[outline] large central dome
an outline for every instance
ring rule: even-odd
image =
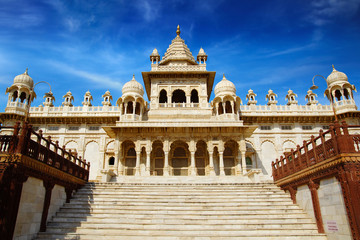
[[[194,58],[192,54],[187,46],[184,41],[180,36],[180,28],[178,25],[177,30],[177,36],[172,41],[164,56],[160,62],[160,65],[165,65],[171,61],[185,61],[191,64],[192,65],[197,65],[197,63]]]

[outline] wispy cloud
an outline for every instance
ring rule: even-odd
[[[117,89],[121,89],[122,85],[119,81],[115,81],[110,77],[103,75],[101,75],[94,73],[81,70],[75,68],[67,65],[66,64],[54,61],[51,61],[47,63],[58,69],[69,74],[82,78],[91,82],[94,83],[101,85],[101,87],[107,87]]]
[[[320,0],[318,1],[312,1],[311,6],[312,11],[310,13],[307,17],[307,20],[312,23],[316,26],[320,27],[331,23],[339,18],[350,18],[356,13],[359,8],[360,4],[360,0]]]
[[[290,48],[283,50],[273,52],[263,56],[261,57],[272,57],[284,55],[294,53],[299,52],[313,48],[315,45],[316,44],[312,43],[304,46]]]
[[[149,22],[153,21],[158,18],[161,7],[161,3],[157,1],[141,0],[137,1],[136,2],[136,6],[139,12],[143,14],[142,15],[145,21]]]
[[[0,8],[0,26],[4,27],[15,28],[27,28],[41,25],[45,21],[44,16],[39,7],[30,3],[29,1],[21,1],[2,0]]]

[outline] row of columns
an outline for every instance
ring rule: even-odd
[[[246,148],[245,141],[241,140],[239,143],[239,155],[234,159],[235,161],[237,172],[238,175],[247,173],[246,166]],[[116,140],[115,143],[115,149],[119,149],[115,153],[115,161],[114,168],[119,170],[121,176],[124,172],[124,164],[120,161],[119,152],[121,152],[121,146],[120,142]],[[169,154],[168,147],[169,145],[167,140],[167,144],[164,144],[163,150],[164,152],[164,176],[170,176],[169,167]],[[137,142],[136,147],[135,145],[136,155],[135,176],[140,176],[141,153],[142,146],[141,148]],[[208,147],[209,157],[209,164],[210,176],[215,176],[214,161],[214,152],[213,150],[214,146]],[[150,176],[151,153],[151,149],[148,145],[146,149],[145,175]],[[223,176],[225,175],[224,161],[224,157],[223,153],[224,147],[220,145],[219,147],[221,151],[219,151],[219,165],[220,175]],[[190,176],[196,176],[195,151],[190,151]],[[193,139],[189,145],[194,145]],[[106,169],[110,168],[107,164]]]
[[[216,116],[220,115],[219,114],[220,103],[222,103],[221,106],[223,114],[226,114],[226,102],[220,102],[219,102],[215,104],[215,106]],[[235,105],[234,101],[230,101],[231,109],[231,114],[237,114],[238,116],[238,112],[234,110],[234,105]]]

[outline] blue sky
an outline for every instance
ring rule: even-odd
[[[279,104],[284,104],[287,91],[291,88],[298,96],[299,104],[305,104],[305,96],[314,75],[320,74],[326,77],[331,73],[333,63],[336,69],[346,73],[351,83],[360,88],[360,0],[270,0],[233,1],[219,0],[165,0],[117,0],[101,1],[75,0],[71,1],[59,0],[0,0],[0,88],[3,92],[0,96],[0,109],[5,109],[7,98],[4,90],[12,84],[14,77],[29,68],[29,74],[35,82],[46,81],[50,83],[56,99],[55,105],[59,106],[63,101],[62,97],[70,89],[75,97],[75,105],[81,105],[85,92],[89,89],[94,98],[93,105],[101,105],[101,95],[108,89],[114,97],[113,105],[121,95],[122,85],[131,79],[134,73],[137,80],[142,83],[141,72],[150,70],[149,56],[156,47],[162,57],[175,35],[177,24],[181,26],[181,35],[195,57],[202,46],[208,55],[207,70],[216,71],[215,84],[221,80],[223,72],[236,86],[238,96],[246,103],[245,97],[250,87],[257,95],[258,104],[266,104],[265,96],[271,87],[278,96]],[[329,104],[323,95],[326,85],[322,78],[316,78],[318,100],[323,104]],[[39,106],[43,101],[42,97],[48,90],[48,86],[40,83],[35,89],[38,96],[32,106]],[[355,99],[360,106],[359,93],[355,93]]]

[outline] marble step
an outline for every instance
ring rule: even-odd
[[[77,224],[64,222],[60,223],[54,223],[48,224],[47,228],[49,232],[58,231],[55,229],[67,229],[80,228],[93,229],[126,230],[132,229],[151,230],[167,230],[171,231],[175,229],[179,231],[192,231],[190,230],[199,231],[211,230],[214,231],[222,231],[229,230],[233,231],[246,230],[278,229],[280,229],[283,231],[288,230],[317,230],[316,226],[312,223],[296,223],[298,224],[288,223],[275,224],[273,223],[264,224],[256,223],[247,223],[239,225],[237,224],[224,224],[219,221],[217,224],[178,224],[174,223],[172,224],[168,223],[166,224],[150,223],[146,224],[134,223],[100,223],[102,222],[93,223],[85,222]]]
[[[295,205],[290,205],[286,206],[282,205],[271,205],[264,203],[264,205],[255,205],[251,206],[247,205],[231,206],[209,206],[205,205],[201,206],[187,206],[186,204],[182,205],[173,206],[143,205],[118,205],[114,206],[110,205],[105,206],[101,205],[93,205],[85,207],[80,208],[75,205],[68,205],[61,208],[64,212],[74,211],[79,212],[84,212],[113,211],[124,210],[139,211],[166,210],[166,211],[170,210],[175,211],[205,211],[203,210],[210,211],[242,211],[246,210],[250,211],[257,210],[269,210],[267,209],[276,210],[297,210],[300,208]]]
[[[316,234],[318,229],[287,229],[283,230],[282,228],[264,228],[253,230],[255,229],[241,229],[231,230],[222,228],[209,230],[200,227],[189,230],[179,229],[165,229],[161,230],[155,229],[129,228],[118,228],[114,229],[105,227],[106,228],[100,228],[74,227],[70,228],[62,227],[61,228],[48,226],[47,229],[47,233],[60,233],[64,234],[69,233],[75,233],[92,235],[93,234],[119,235],[120,236],[125,234],[134,236],[138,235],[147,236],[159,235],[160,236],[203,236],[236,236],[240,235],[255,236],[261,236],[275,234],[291,235],[294,234]]]
[[[123,215],[134,214],[147,216],[156,214],[163,215],[178,215],[180,219],[184,215],[199,215],[203,216],[210,215],[242,215],[263,214],[265,210],[245,210],[227,211],[225,214],[224,211],[213,211],[205,210],[201,211],[169,210],[150,210],[146,211],[142,210],[95,210],[89,211],[85,210],[71,211],[67,211],[65,208],[59,211],[56,216],[68,217],[79,216],[85,217],[90,215],[105,216],[111,214],[116,214],[120,216]],[[287,214],[292,213],[290,214],[302,213],[302,210],[298,209],[293,209],[289,210],[283,209],[281,210],[268,210],[266,214]]]
[[[153,223],[162,224],[203,224],[205,223],[211,225],[220,223],[219,222],[220,219],[222,224],[281,224],[285,222],[288,224],[294,224],[313,223],[312,219],[306,217],[305,214],[302,219],[301,216],[297,216],[297,218],[291,218],[287,216],[270,216],[265,219],[263,215],[259,215],[258,218],[253,217],[249,218],[250,217],[245,218],[243,217],[235,218],[217,217],[219,218],[194,217],[194,216],[186,218],[177,218],[176,216],[172,218],[154,217],[148,217],[136,218],[136,216],[128,216],[125,218],[120,218],[117,216],[109,216],[106,218],[104,218],[93,216],[85,218],[75,217],[70,218],[60,217],[54,217],[49,225],[55,224],[70,223],[79,223],[83,222],[92,223],[115,223],[117,224],[126,223],[149,224]]]
[[[185,214],[179,214],[179,212],[171,212],[155,214],[158,217],[165,219],[169,218],[186,219],[192,218],[213,219],[240,219],[259,218],[259,217],[263,218],[267,218],[268,216],[273,217],[285,218],[289,217],[298,218],[305,218],[309,217],[302,211],[292,212],[274,212],[269,215],[269,213],[262,211],[250,211],[246,213],[242,212],[230,213],[203,213],[193,212]],[[88,218],[92,217],[105,218],[109,217],[109,213],[79,213],[65,212],[59,211],[55,217],[70,218]],[[131,214],[130,218],[150,218],[154,216],[153,212],[148,213],[140,212],[136,212]],[[116,216],[120,217],[121,215],[117,214]]]
[[[210,202],[201,201],[203,202],[193,201],[155,201],[157,202],[151,201],[119,201],[115,200],[115,201],[108,201],[101,204],[92,204],[91,206],[94,208],[102,207],[103,208],[120,208],[123,206],[147,206],[152,207],[156,206],[161,207],[165,206],[168,207],[176,206],[199,207],[228,207],[251,206],[275,206],[279,205],[284,206],[293,206],[292,202],[287,200],[283,203],[275,201],[276,202],[248,202],[244,201],[228,202],[223,203],[221,202]],[[89,208],[89,204],[85,201],[83,202],[75,202],[67,203],[62,207],[67,208]],[[116,201],[117,205],[113,205]]]
[[[59,234],[39,233],[38,239],[55,240],[55,239],[60,240],[142,240],[146,239],[153,240],[328,240],[324,234],[312,234],[284,235],[276,234],[260,236],[237,235],[232,237],[228,236],[227,237],[221,236],[204,236],[204,235],[200,237],[196,235],[178,236],[166,236],[152,235],[140,236],[126,235],[124,234],[120,236],[118,235],[112,236],[100,234],[100,235],[77,234],[71,233],[63,234]]]

